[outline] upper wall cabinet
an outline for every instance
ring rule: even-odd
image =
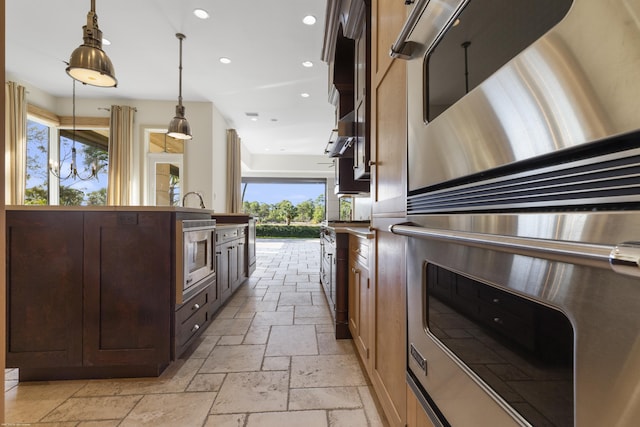
[[[346,188],[347,194],[369,192],[370,145],[370,57],[371,43],[370,30],[371,4],[369,0],[327,0],[327,22],[323,50],[323,60],[329,64],[329,99],[336,108],[336,125],[325,150],[327,156],[351,159],[349,168],[342,167],[337,173],[350,175],[337,177],[343,182],[354,182],[359,185],[355,188]]]

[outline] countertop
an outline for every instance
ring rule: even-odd
[[[366,221],[345,222],[335,221],[330,221],[322,224],[322,228],[323,227],[329,228],[333,230],[337,233],[343,233],[352,234],[370,239],[374,238],[374,231],[370,227],[370,222]]]
[[[159,206],[69,206],[47,205],[9,205],[5,207],[7,211],[59,211],[82,212],[86,211],[109,212],[117,211],[124,212],[170,212],[193,213],[206,213],[213,216],[220,215],[231,215],[229,214],[217,214],[210,210],[198,208]]]

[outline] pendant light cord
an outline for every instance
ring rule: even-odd
[[[182,68],[183,70],[182,63],[182,42],[185,37],[183,34],[179,33],[175,36],[177,36],[179,40],[179,98],[178,96],[179,105],[182,106]]]

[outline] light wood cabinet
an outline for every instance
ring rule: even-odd
[[[372,284],[375,288],[375,296],[373,309],[375,327],[373,335],[373,347],[370,377],[391,426],[404,426],[406,419],[406,305],[405,238],[386,231],[395,220],[374,218],[374,224],[376,231],[374,258],[375,279]]]
[[[364,237],[353,235],[349,235],[349,294],[348,298],[349,302],[349,329],[357,350],[365,366],[369,369],[370,363],[372,334],[373,326],[372,322],[373,296],[369,274],[368,255],[369,257],[369,241]]]

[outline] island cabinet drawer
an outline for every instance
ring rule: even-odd
[[[195,315],[209,304],[209,289],[207,288],[180,306],[176,312],[176,324],[179,325],[183,324]]]
[[[191,342],[196,337],[201,333],[208,324],[210,320],[209,309],[209,289],[205,289],[196,296],[181,306],[176,312],[175,337],[177,350],[175,355],[179,356]]]
[[[239,229],[236,227],[227,227],[223,228],[219,226],[216,232],[216,239],[217,243],[223,243],[228,241],[233,240],[239,237]]]

